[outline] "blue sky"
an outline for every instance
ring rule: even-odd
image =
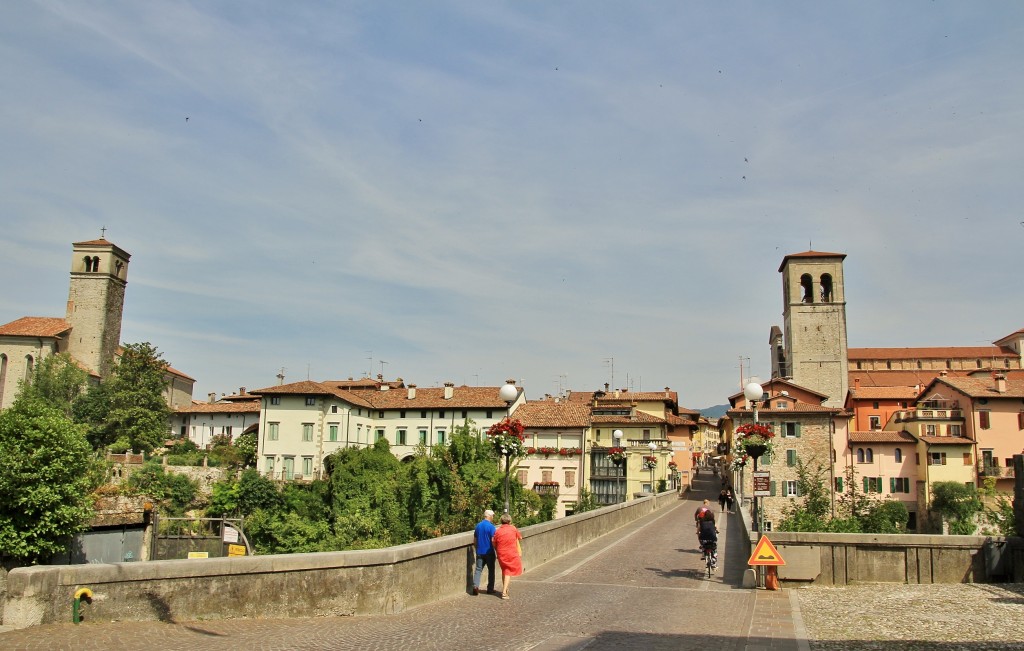
[[[692,409],[720,403],[739,388],[739,357],[750,357],[754,375],[769,375],[768,329],[783,322],[779,265],[784,255],[813,249],[845,253],[850,346],[983,345],[1024,326],[1018,268],[1024,233],[1024,4],[1017,2],[587,2],[0,2],[0,242],[5,253],[0,323],[24,316],[63,316],[71,242],[106,236],[132,254],[122,340],[153,342],[173,365],[197,379],[195,396],[273,385],[282,367],[288,380],[358,377],[370,371],[427,387],[446,382],[487,385],[520,378],[531,399],[566,388],[589,392],[609,381],[635,390],[675,389]]]

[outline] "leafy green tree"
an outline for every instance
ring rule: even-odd
[[[298,553],[330,551],[338,548],[331,533],[330,526],[326,521],[310,521],[293,512],[274,513],[269,511],[258,510],[246,520],[246,533],[258,554]]]
[[[334,528],[338,544],[348,549],[380,548],[404,543],[413,540],[405,506],[408,493],[408,485],[401,463],[391,452],[387,439],[380,439],[371,447],[362,449],[344,448],[332,454],[330,481]]]
[[[219,517],[223,515],[248,516],[260,509],[274,514],[285,508],[285,499],[275,483],[255,470],[250,469],[242,472],[238,480],[230,479],[218,482],[212,486],[211,495],[206,511],[208,517]]]
[[[586,488],[581,486],[579,489],[578,498],[574,509],[574,513],[581,513],[598,509],[602,507],[602,505],[598,503],[595,496]]]
[[[132,474],[125,483],[127,490],[151,497],[159,503],[165,513],[174,516],[180,516],[193,505],[198,494],[198,483],[184,475],[172,472],[166,472],[159,463],[148,462]]]
[[[935,482],[932,486],[932,492],[931,511],[949,522],[951,534],[960,535],[972,535],[976,528],[974,517],[983,510],[983,505],[974,486],[952,481]]]
[[[826,531],[829,526],[830,497],[825,478],[827,470],[823,464],[817,461],[806,463],[797,458],[798,491],[802,498],[795,501],[787,511],[779,526],[780,531]]]
[[[91,384],[86,390],[72,405],[73,418],[76,423],[84,424],[87,428],[86,436],[93,449],[100,451],[106,450],[116,441],[116,432],[108,425],[107,416],[110,410],[110,382]]]
[[[155,347],[148,342],[125,345],[119,360],[114,369],[110,390],[110,409],[107,415],[107,426],[115,432],[117,437],[115,445],[129,449],[149,452],[162,444],[168,433],[167,424],[171,411],[164,397],[166,386],[165,373],[168,366]]]
[[[85,527],[92,512],[90,499],[92,454],[83,427],[76,425],[57,408],[32,393],[19,397],[10,408],[0,413],[0,502],[0,557],[32,562],[64,550],[73,535]]]
[[[253,468],[256,464],[258,439],[256,430],[242,434],[236,438],[233,444],[237,451],[243,468]]]
[[[61,353],[44,357],[34,369],[30,385],[22,387],[22,392],[30,392],[69,418],[73,417],[73,405],[83,393],[88,383],[88,373],[76,364],[68,353]]]
[[[896,500],[887,500],[873,504],[862,519],[863,532],[868,533],[897,534],[906,533],[906,525],[909,518],[908,510],[903,502]]]

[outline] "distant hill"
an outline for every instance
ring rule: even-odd
[[[710,419],[718,419],[725,415],[725,414],[730,407],[727,403],[723,405],[718,405],[705,408],[699,410],[702,415]]]

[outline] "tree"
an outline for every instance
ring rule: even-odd
[[[242,434],[236,438],[233,444],[237,451],[242,464],[242,468],[252,468],[256,466],[257,448],[258,440],[256,431],[251,431]]]
[[[18,398],[10,408],[0,413],[0,502],[0,557],[33,562],[64,550],[73,535],[85,527],[91,515],[90,486],[91,449],[85,437],[85,428],[75,424],[59,410],[35,395],[29,394]]]
[[[73,405],[82,394],[88,383],[88,373],[76,364],[68,353],[59,353],[43,358],[33,371],[30,385],[22,387],[22,392],[30,392],[61,412],[64,416],[71,418],[73,414]]]
[[[830,498],[825,480],[826,467],[818,461],[806,464],[798,457],[797,462],[798,490],[803,499],[794,502],[787,511],[779,526],[780,531],[826,531],[829,525]]]
[[[932,495],[931,510],[949,522],[951,535],[970,535],[974,533],[976,526],[974,520],[975,515],[982,511],[983,505],[974,486],[952,481],[936,482],[932,485]]]
[[[164,376],[167,365],[155,347],[148,343],[126,344],[109,383],[109,410],[106,415],[106,429],[116,437],[114,447],[148,452],[161,445],[168,432],[168,421],[171,411],[165,400],[166,381]]]
[[[574,514],[595,510],[602,507],[602,505],[598,503],[594,494],[584,487],[580,485],[577,501],[574,510]]]

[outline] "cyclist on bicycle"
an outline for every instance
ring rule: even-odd
[[[710,552],[711,556],[712,568],[716,567],[717,563],[717,550],[718,532],[715,520],[714,512],[710,507],[709,501],[705,499],[705,505],[697,510],[695,514],[696,529],[699,545],[702,552],[702,557]]]

